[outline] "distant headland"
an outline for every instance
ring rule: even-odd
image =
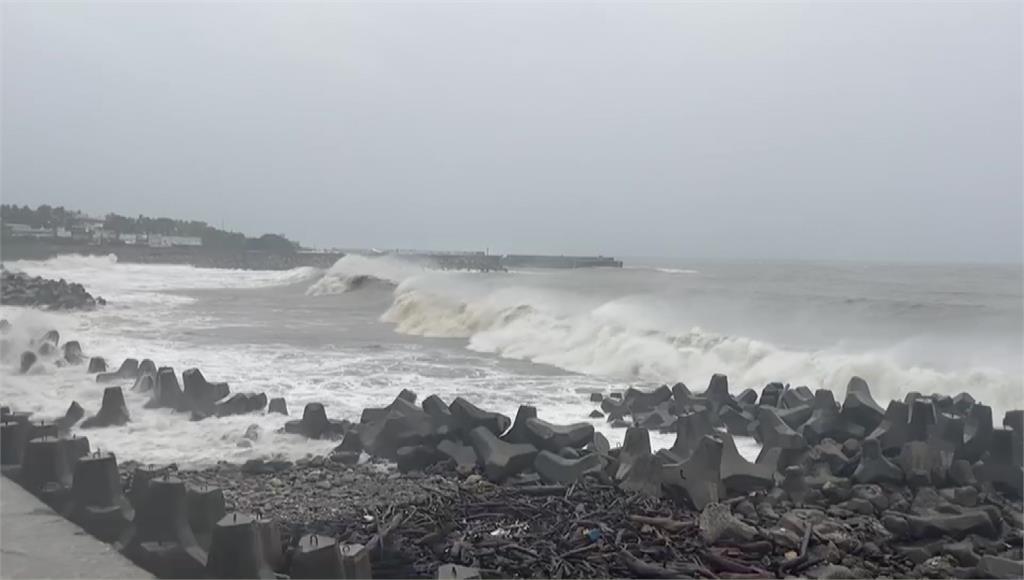
[[[306,266],[326,268],[347,254],[376,255],[391,255],[445,269],[499,271],[515,268],[561,268],[622,267],[622,261],[606,256],[525,255],[496,255],[485,251],[445,252],[365,249],[325,250],[307,248],[281,234],[264,234],[256,238],[216,228],[202,221],[140,216],[133,218],[111,213],[101,218],[90,216],[80,211],[44,205],[34,208],[5,204],[0,207],[2,230],[0,257],[3,261],[24,259],[41,260],[64,254],[97,255],[115,255],[120,262],[185,264],[199,267],[280,270]]]

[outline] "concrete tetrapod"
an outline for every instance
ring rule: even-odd
[[[696,508],[701,510],[710,503],[717,502],[724,498],[726,490],[721,477],[723,442],[716,436],[707,435],[701,438],[697,448],[689,459],[681,463],[664,465],[662,472],[665,485],[681,488]]]
[[[182,375],[183,391],[184,397],[189,410],[208,416],[215,413],[215,404],[229,395],[230,391],[228,384],[223,382],[213,383],[207,381],[199,369],[195,368],[185,369]]]
[[[128,412],[121,387],[118,386],[114,387],[108,387],[104,389],[100,412],[82,422],[81,428],[86,429],[91,428],[124,425],[130,421],[130,416]]]
[[[476,453],[472,447],[451,439],[443,439],[436,447],[437,451],[444,457],[454,461],[458,470],[471,471],[479,461]]]
[[[971,463],[975,462],[987,452],[991,442],[993,427],[992,408],[986,405],[973,404],[967,413],[964,424],[963,437],[963,443],[955,454],[955,459],[963,459]]]
[[[118,370],[112,373],[101,373],[97,375],[96,380],[99,383],[104,383],[121,381],[127,383],[135,380],[139,374],[139,364],[137,359],[129,358],[124,360]]]
[[[811,405],[814,398],[814,393],[806,386],[799,386],[791,388],[787,388],[783,393],[781,401],[781,406],[788,408],[792,408],[805,405]]]
[[[900,449],[909,439],[909,407],[902,401],[893,400],[889,403],[881,423],[866,438],[878,441],[883,452]]]
[[[207,559],[207,554],[200,548],[188,522],[185,484],[181,480],[164,475],[149,481],[142,505],[136,507],[136,516],[132,525],[119,542],[123,553],[141,567],[162,578],[199,578],[204,576]]]
[[[696,412],[684,413],[678,417],[676,424],[676,439],[669,451],[675,462],[682,462],[689,458],[696,449],[702,437],[716,433],[709,418],[710,411],[700,411]]]
[[[81,346],[78,341],[69,341],[63,345],[62,349],[63,353],[63,359],[68,363],[74,365],[81,364],[84,360]]]
[[[64,416],[54,421],[57,427],[60,432],[67,432],[84,417],[84,410],[76,401],[72,401]]]
[[[863,483],[887,483],[898,484],[902,482],[904,477],[902,469],[890,461],[882,455],[879,439],[868,439],[863,442],[860,462],[853,475],[854,482]]]
[[[106,372],[107,368],[106,362],[104,358],[96,356],[97,357],[91,357],[89,363],[88,367],[87,372],[91,374],[96,373],[101,373]]]
[[[806,439],[791,428],[779,418],[777,410],[769,407],[760,407],[758,419],[759,423],[758,432],[764,448],[778,448],[784,450],[801,450],[807,447]]]
[[[38,359],[37,355],[33,352],[29,351],[22,352],[20,359],[19,370],[21,374],[27,374],[36,363]]]
[[[515,418],[511,426],[500,438],[507,443],[530,443],[530,434],[526,425],[528,420],[537,418],[537,410],[534,406],[526,405],[520,405],[517,410]]]
[[[626,432],[623,443],[618,455],[618,466],[615,473],[615,480],[620,481],[625,479],[628,475],[634,464],[639,458],[651,455],[650,435],[647,429],[636,427],[629,427]]]
[[[281,528],[277,521],[270,519],[265,519],[258,512],[256,522],[257,530],[260,536],[263,556],[269,567],[278,572],[284,572],[285,561],[284,554],[282,550],[281,533]]]
[[[508,417],[499,413],[484,411],[461,397],[457,397],[449,407],[450,412],[457,427],[463,432],[469,432],[480,426],[484,427],[496,436],[500,436],[509,428],[511,421]]]
[[[992,434],[989,452],[974,466],[974,474],[978,481],[989,483],[998,490],[1019,498],[1024,496],[1024,469],[1021,464],[1020,450],[1013,431],[1005,428],[994,428]]]
[[[625,477],[618,483],[618,487],[623,490],[639,493],[653,497],[662,497],[662,482],[663,478],[662,466],[657,457],[649,453],[634,458],[631,467]]]
[[[283,397],[279,397],[270,399],[268,407],[267,413],[276,413],[288,416],[288,411],[286,402]]]
[[[100,540],[109,543],[113,542],[120,538],[129,527],[134,515],[134,511],[123,494],[116,459],[113,454],[96,452],[78,459],[75,464],[70,504],[65,512],[66,517]]]
[[[736,494],[743,494],[759,490],[770,489],[774,484],[774,476],[777,470],[778,460],[782,450],[777,448],[771,448],[755,463],[749,462],[739,453],[732,436],[728,434],[716,434],[722,442],[722,452],[720,472],[722,481],[727,491]]]
[[[783,384],[778,382],[774,382],[766,385],[762,390],[758,405],[760,406],[777,407],[781,407],[782,405],[785,388]]]
[[[51,436],[44,436],[30,439],[25,447],[20,475],[22,486],[59,511],[73,480],[71,452],[67,440]]]
[[[523,471],[531,466],[538,451],[532,444],[513,444],[504,442],[497,438],[491,430],[484,426],[479,426],[469,431],[469,441],[479,459],[480,464],[484,467],[484,473],[491,481],[500,482]]]
[[[554,452],[567,447],[582,448],[593,438],[594,428],[591,423],[578,423],[567,425],[556,425],[537,418],[531,418],[526,420],[525,428],[527,433],[528,443],[532,444],[539,449],[543,449]]]
[[[541,450],[536,456],[533,466],[535,471],[547,482],[568,484],[574,482],[587,474],[594,474],[600,476],[604,472],[605,460],[597,454],[589,454],[577,459],[568,459],[546,450]]]
[[[290,577],[294,579],[311,579],[344,578],[340,551],[337,543],[332,537],[316,535],[306,535],[301,538],[295,547],[289,570]]]
[[[213,525],[211,545],[206,566],[206,573],[211,578],[275,578],[274,573],[268,566],[262,552],[262,543],[255,519],[247,514],[232,513],[223,516]]]
[[[129,493],[129,500],[131,504],[136,511],[145,503],[145,499],[148,493],[148,486],[149,482],[169,472],[167,466],[139,465],[133,471]]]
[[[884,412],[871,395],[870,389],[866,381],[860,377],[854,375],[848,383],[846,394],[840,415],[844,420],[861,425],[867,434],[872,431],[881,423]]]
[[[284,427],[285,432],[295,434],[299,434],[312,439],[318,439],[329,438],[334,431],[332,423],[328,420],[324,406],[320,403],[308,403],[304,408],[302,419],[297,421],[288,421]]]
[[[157,371],[153,393],[150,400],[143,406],[146,408],[170,408],[179,411],[183,411],[187,410],[187,406],[182,389],[178,381],[176,373],[172,367],[160,367]]]
[[[649,412],[672,399],[673,393],[671,389],[665,385],[648,392],[633,388],[628,388],[622,402],[629,413],[635,414]]]
[[[722,407],[719,413],[719,420],[725,427],[727,432],[732,435],[751,436],[756,429],[758,424],[753,414],[748,411],[738,411],[730,407]]]
[[[186,485],[186,501],[189,524],[200,546],[206,551],[210,547],[215,526],[226,513],[224,495],[222,490],[218,487]]]

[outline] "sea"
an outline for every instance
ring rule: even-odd
[[[8,270],[78,282],[110,303],[92,312],[57,312],[2,306],[0,314],[13,324],[2,364],[1,402],[44,418],[61,416],[74,399],[90,414],[99,409],[103,389],[82,366],[60,366],[47,359],[26,375],[17,374],[18,355],[34,339],[55,328],[64,340],[79,340],[87,356],[103,356],[115,369],[126,357],[148,358],[178,371],[197,366],[210,381],[228,381],[232,392],[264,392],[270,397],[285,397],[291,416],[259,414],[194,421],[166,409],[144,410],[149,394],[124,389],[132,419],[127,425],[86,431],[94,449],[114,451],[120,459],[194,467],[273,456],[291,459],[329,452],[336,442],[308,440],[279,432],[286,420],[299,418],[306,403],[322,402],[331,418],[357,420],[363,407],[387,405],[403,388],[449,400],[458,396],[513,417],[519,404],[536,405],[542,418],[556,422],[591,421],[616,444],[624,432],[588,415],[595,407],[588,394],[682,382],[695,391],[705,390],[712,373],[726,373],[732,393],[777,382],[832,390],[841,401],[851,376],[864,377],[881,406],[910,392],[957,394],[964,391],[994,408],[997,422],[1005,410],[1024,407],[1022,266],[779,262],[709,262],[663,259],[628,259],[624,268],[494,272],[438,271],[390,257],[345,256],[329,269],[301,268],[285,271],[202,269],[189,266],[118,263],[114,256],[65,256],[42,261],[7,261]],[[252,423],[263,433],[250,448],[240,440]],[[673,435],[652,434],[654,448],[672,445]],[[750,458],[758,448],[748,439],[739,448]]]

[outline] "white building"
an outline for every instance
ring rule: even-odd
[[[178,247],[182,246],[191,247],[195,247],[202,246],[202,239],[198,237],[180,236],[169,236],[154,234],[149,235],[148,244],[151,247]]]

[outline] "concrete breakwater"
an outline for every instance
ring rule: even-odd
[[[110,373],[103,358],[85,358],[78,348],[33,353],[96,373],[97,398],[71,405],[66,416],[39,420],[10,406],[2,414],[4,472],[93,534],[110,541],[141,566],[161,577],[264,577],[276,572],[299,577],[710,577],[738,574],[748,577],[1020,577],[1022,570],[1024,412],[1011,410],[997,423],[991,408],[966,393],[951,397],[916,394],[880,405],[865,382],[854,377],[839,401],[831,391],[775,384],[734,393],[724,375],[715,375],[700,393],[682,385],[594,392],[580,399],[580,416],[598,414],[627,431],[623,445],[615,449],[588,423],[561,425],[544,420],[544,411],[524,404],[513,418],[486,410],[461,397],[448,401],[407,390],[381,408],[365,408],[358,418],[334,419],[322,404],[310,403],[283,430],[296,438],[337,440],[333,452],[292,462],[271,457],[195,470],[118,463],[111,453],[89,453],[88,429],[128,424],[132,419],[121,389],[149,393],[148,406],[171,408],[181,420],[214,421],[227,414],[289,413],[285,400],[238,392],[193,368],[179,374],[148,359],[128,359]],[[755,462],[738,455],[734,437],[755,437],[763,447]],[[650,430],[675,432],[676,442],[667,449],[651,449]],[[259,427],[246,429],[245,439],[261,438]]]
[[[81,284],[69,283],[65,280],[53,280],[29,276],[23,273],[13,273],[3,269],[1,287],[0,303],[18,306],[30,306],[40,308],[58,310],[90,310],[99,305],[105,305],[106,301],[101,297],[94,298]]]
[[[285,270],[300,267],[328,268],[347,254],[339,251],[301,251],[286,253],[258,250],[224,251],[200,247],[154,247],[130,245],[102,245],[63,243],[39,240],[23,240],[11,239],[0,246],[0,254],[3,260],[43,260],[64,254],[95,255],[115,255],[119,262],[133,263],[182,264],[198,267],[261,270]],[[622,268],[623,262],[610,257],[591,256],[498,255],[481,252],[379,252],[355,250],[351,252],[367,256],[392,256],[405,261],[422,264],[426,267],[449,270],[499,271],[517,268],[543,268],[566,269],[601,267]]]

